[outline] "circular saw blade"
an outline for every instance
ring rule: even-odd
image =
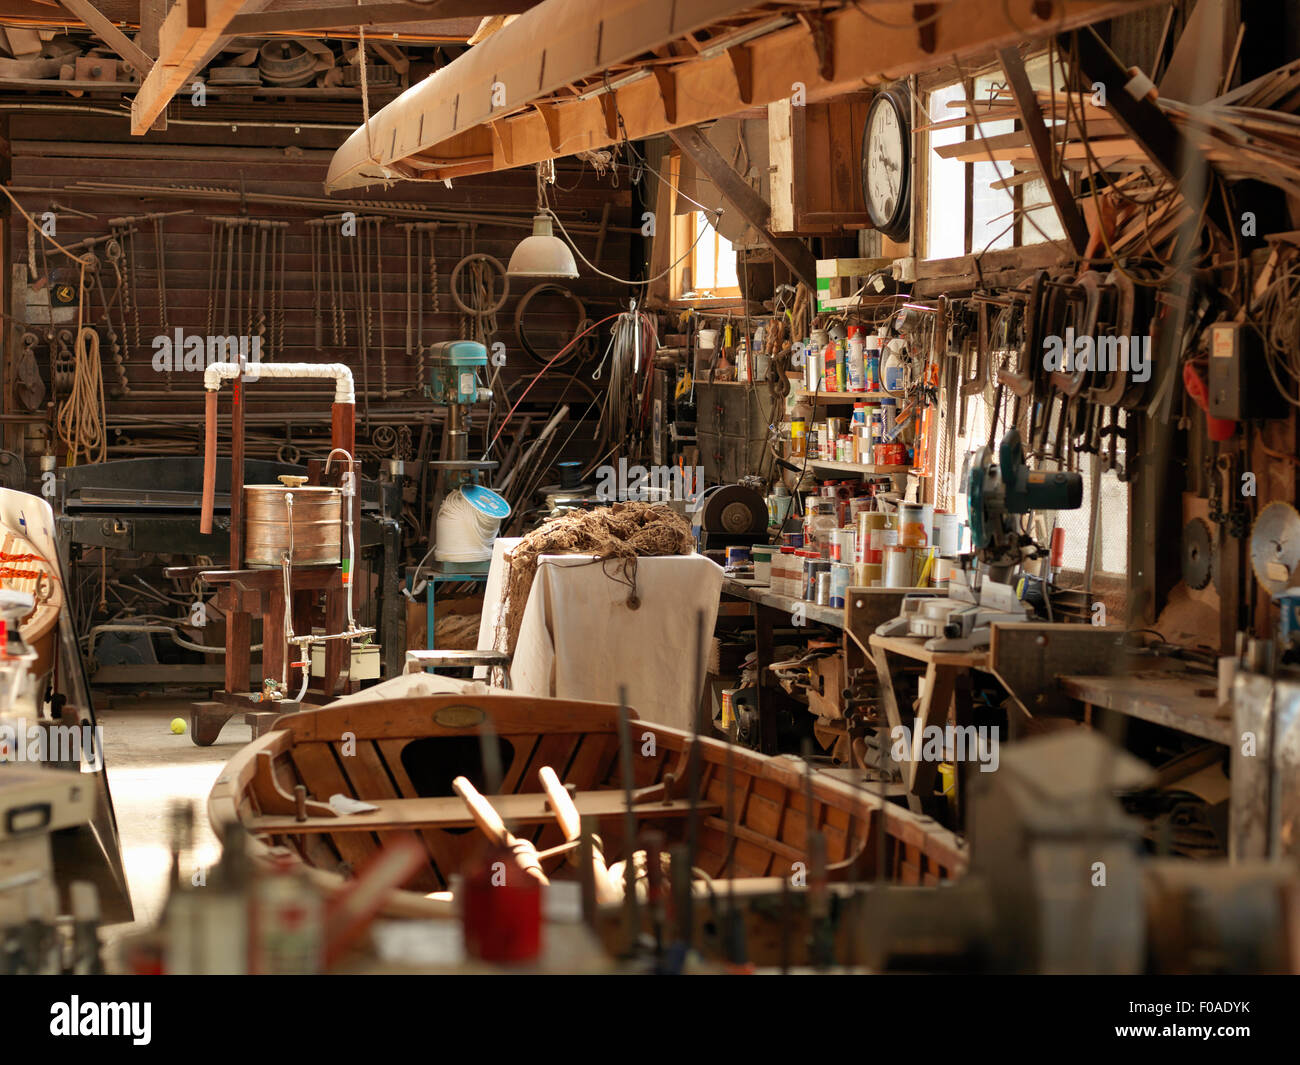
[[[1203,518],[1194,518],[1186,524],[1182,532],[1180,552],[1182,579],[1189,587],[1197,590],[1205,588],[1209,582],[1214,568],[1214,552],[1211,531],[1208,523]]]
[[[1278,501],[1269,504],[1261,510],[1253,525],[1249,545],[1252,568],[1259,583],[1272,595],[1277,595],[1292,585],[1292,575],[1300,563],[1300,515],[1290,504]]]

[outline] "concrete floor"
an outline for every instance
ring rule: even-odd
[[[228,723],[217,742],[208,748],[195,746],[188,733],[189,699],[113,699],[111,709],[99,709],[102,700],[97,697],[97,718],[103,727],[107,772],[122,848],[122,858],[132,898],[135,923],[111,925],[103,930],[110,949],[125,936],[154,925],[169,892],[170,854],[169,812],[174,799],[196,803],[194,848],[181,858],[183,875],[210,865],[219,857],[220,847],[207,820],[206,799],[214,781],[229,758],[250,739],[250,728],[237,718]],[[187,723],[187,733],[178,736],[170,731],[170,721],[178,716]]]

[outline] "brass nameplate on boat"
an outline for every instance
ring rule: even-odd
[[[481,708],[468,705],[452,705],[440,709],[433,714],[435,723],[445,728],[470,728],[482,724],[486,719],[486,714]]]

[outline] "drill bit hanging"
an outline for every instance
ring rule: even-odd
[[[238,334],[237,342],[242,350],[252,350],[258,360],[280,356],[284,346],[285,232],[290,224],[285,221],[223,216],[210,216],[212,231],[209,258],[209,291],[208,336],[217,335],[217,323],[220,322],[220,335],[230,339],[232,324]]]
[[[406,239],[406,350],[414,365],[415,373],[413,391],[418,394],[423,392],[426,383],[428,350],[425,340],[425,303],[424,286],[426,268],[429,275],[429,289],[432,311],[436,315],[440,309],[435,241],[440,223],[436,222],[401,223]]]

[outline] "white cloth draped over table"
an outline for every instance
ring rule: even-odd
[[[615,703],[621,686],[626,686],[628,703],[642,719],[690,730],[692,713],[703,692],[696,684],[697,660],[705,662],[716,619],[723,577],[722,568],[700,555],[637,558],[635,576],[638,609],[630,608],[622,561],[595,562],[587,555],[541,555],[510,668],[513,689],[516,693]],[[497,539],[487,585],[478,647],[493,648],[505,589],[507,565],[505,556],[519,539]],[[702,612],[705,647],[699,648],[697,612]]]

